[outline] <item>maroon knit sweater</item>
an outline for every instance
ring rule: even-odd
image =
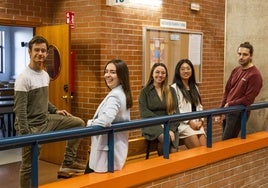
[[[240,105],[244,105],[247,106],[252,104],[254,102],[255,98],[259,93],[262,87],[262,77],[258,69],[254,66],[251,67],[247,69],[243,69],[241,68],[243,67],[239,66],[232,71],[230,76],[226,84],[223,99],[221,104],[222,108],[227,102],[230,106]]]

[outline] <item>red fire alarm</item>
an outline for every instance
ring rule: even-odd
[[[70,25],[72,30],[73,28],[74,30],[74,12],[66,12],[66,23]]]

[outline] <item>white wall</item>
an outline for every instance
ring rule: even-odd
[[[225,83],[228,78],[233,68],[238,65],[237,58],[237,48],[242,42],[248,41],[252,44],[254,48],[253,63],[258,67],[262,74],[263,78],[263,87],[258,97],[256,98],[255,103],[261,101],[268,101],[268,86],[267,82],[268,76],[268,49],[267,51],[268,39],[267,35],[268,33],[268,0],[226,0],[226,31],[225,58]],[[268,123],[264,123],[268,120],[268,110],[265,109],[261,110],[253,110],[248,125],[248,132],[255,132],[260,130],[267,129]]]

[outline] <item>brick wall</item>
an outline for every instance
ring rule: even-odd
[[[143,187],[158,188],[156,187],[167,188],[174,187],[179,188],[183,188],[187,187],[192,188],[200,187],[205,188],[226,188],[255,187],[268,187],[268,181],[267,177],[268,173],[267,163],[268,159],[268,148],[264,148],[256,151],[247,153],[236,157],[220,161],[216,163],[204,166],[194,169],[162,179],[139,186],[137,187]]]
[[[215,108],[219,106],[223,90],[224,52],[224,40],[225,0],[196,0],[195,2],[200,3],[202,9],[198,12],[194,12],[189,9],[190,4],[190,0],[181,1],[177,0],[163,0],[162,8],[159,9],[147,7],[112,7],[106,6],[106,0],[68,0],[64,1],[46,0],[33,0],[21,1],[17,0],[11,1],[5,0],[0,3],[0,15],[1,19],[9,19],[8,24],[17,24],[18,22],[24,25],[30,25],[33,23],[42,25],[59,24],[65,24],[65,13],[72,10],[75,14],[75,28],[71,32],[71,42],[72,48],[76,53],[76,64],[75,99],[73,103],[72,110],[74,114],[86,120],[92,117],[97,107],[108,91],[104,83],[103,76],[103,68],[107,61],[113,58],[119,58],[125,60],[129,66],[131,79],[131,84],[134,100],[134,106],[131,111],[132,119],[139,119],[138,102],[138,97],[142,84],[142,26],[159,26],[159,21],[161,18],[174,20],[187,21],[187,30],[203,32],[203,50],[202,81],[200,88],[203,104],[205,109]],[[88,139],[84,139],[82,143],[80,154],[85,158],[85,153],[88,143]],[[217,126],[213,130],[215,139],[219,139],[221,128]],[[131,137],[140,136],[140,130],[131,131]]]
[[[159,26],[159,22],[160,18],[186,21],[188,30],[199,31],[203,32],[204,36],[203,47],[202,83],[200,85],[200,89],[205,109],[214,108],[219,106],[222,93],[223,85],[224,55],[224,25],[225,1],[200,1],[201,11],[197,12],[192,12],[189,8],[190,1],[168,1],[168,3],[164,1],[162,10],[145,7],[135,8],[137,7],[107,7],[104,1],[73,1],[57,2],[55,13],[55,23],[65,23],[64,13],[69,10],[75,11],[75,28],[72,32],[72,47],[76,52],[77,74],[76,89],[77,100],[75,101],[73,110],[75,114],[85,119],[91,118],[100,102],[108,91],[103,81],[102,75],[103,67],[107,61],[113,58],[121,58],[127,62],[130,70],[132,90],[134,98],[134,106],[132,109],[132,119],[139,119],[139,114],[137,102],[142,83],[142,26]]]
[[[53,10],[52,5],[53,1],[37,0],[38,1],[32,0],[23,1],[17,0],[10,1],[8,0],[1,0],[0,5],[0,17],[2,19],[1,25],[6,23],[4,21],[6,18],[8,25],[21,26],[30,26],[34,23],[35,27],[36,25],[37,24],[41,24],[45,25],[47,24],[51,24],[53,19]]]

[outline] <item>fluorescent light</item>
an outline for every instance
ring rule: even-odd
[[[129,1],[133,4],[140,5],[155,6],[161,6],[162,4],[162,0],[131,0]]]
[[[106,5],[109,6],[114,6],[118,5],[125,6],[131,5],[129,6],[139,6],[156,7],[160,7],[162,4],[162,0],[106,0]]]

